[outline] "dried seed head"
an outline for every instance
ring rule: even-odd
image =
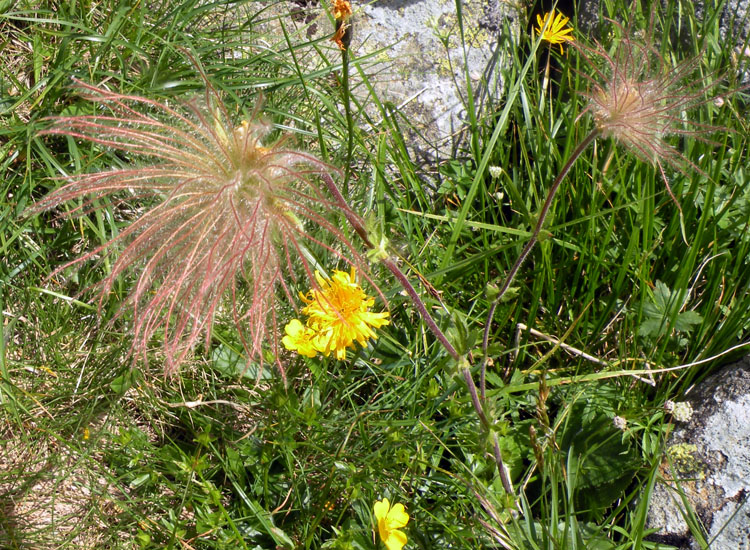
[[[622,417],[618,415],[613,417],[613,426],[617,429],[623,431],[627,430],[627,420],[623,417]]]
[[[704,141],[706,134],[723,128],[693,122],[684,114],[689,110],[716,99],[712,92],[719,82],[711,77],[695,77],[694,74],[700,66],[701,56],[694,57],[673,66],[665,61],[654,44],[653,16],[650,28],[640,39],[634,38],[629,30],[624,30],[618,23],[612,22],[622,33],[611,54],[598,42],[593,48],[577,42],[573,43],[595,71],[596,78],[585,77],[591,81],[590,90],[585,94],[591,102],[585,111],[592,111],[597,127],[603,136],[613,138],[643,161],[657,166],[672,198],[679,205],[668,183],[664,169],[665,163],[686,174],[688,168],[701,171],[665,140],[668,135],[686,135]]]
[[[228,313],[235,323],[248,356],[262,361],[261,351],[269,325],[278,333],[275,298],[279,286],[291,297],[287,282],[300,264],[314,284],[313,269],[306,258],[305,243],[327,249],[330,254],[364,270],[364,261],[344,235],[329,218],[347,207],[332,199],[315,183],[317,177],[329,178],[334,169],[307,153],[285,148],[282,142],[264,143],[271,126],[260,118],[258,108],[250,119],[235,127],[217,92],[207,83],[206,98],[175,107],[141,97],[118,94],[105,89],[77,82],[86,99],[108,106],[113,114],[53,118],[51,128],[42,133],[70,136],[122,151],[130,158],[127,167],[68,177],[68,183],[41,200],[31,213],[53,208],[72,200],[83,200],[65,215],[81,216],[98,209],[135,200],[147,205],[115,238],[57,270],[101,255],[113,257],[111,272],[97,287],[102,302],[120,276],[131,271],[138,278],[123,305],[133,308],[134,357],[145,359],[149,341],[156,333],[163,334],[167,373],[173,373],[202,335],[208,347],[214,318]],[[306,222],[330,233],[336,245],[327,245],[305,230]],[[279,368],[277,339],[269,338]]]

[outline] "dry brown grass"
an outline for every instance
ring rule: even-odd
[[[105,548],[114,531],[106,518],[116,518],[120,506],[118,502],[121,495],[118,489],[108,482],[94,456],[76,453],[62,441],[29,425],[26,433],[13,433],[7,425],[0,441],[0,471],[4,472],[0,477],[0,548],[32,548],[40,550],[65,547],[85,549]]]

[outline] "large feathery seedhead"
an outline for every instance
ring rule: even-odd
[[[282,142],[263,144],[271,128],[255,111],[250,119],[235,127],[217,92],[208,83],[204,99],[174,107],[142,97],[120,94],[76,81],[85,98],[109,108],[110,114],[52,118],[52,126],[43,133],[70,136],[126,152],[129,166],[70,177],[64,186],[42,199],[31,212],[39,212],[76,199],[80,203],[65,214],[79,217],[106,206],[135,201],[144,205],[135,218],[108,242],[56,270],[102,255],[114,257],[109,275],[97,285],[101,300],[110,293],[117,278],[129,271],[138,276],[123,306],[133,307],[134,357],[145,359],[150,339],[157,333],[163,334],[167,373],[173,373],[202,335],[208,347],[214,317],[231,315],[249,356],[262,361],[262,348],[269,326],[279,333],[274,304],[278,286],[291,298],[292,294],[286,283],[300,265],[314,284],[314,268],[309,263],[305,245],[315,243],[351,265],[363,266],[362,259],[342,232],[328,219],[333,212],[357,217],[338,201],[332,200],[314,181],[322,177],[328,186],[334,185],[329,173],[333,169],[310,154],[285,148]],[[305,221],[331,233],[336,247],[320,242],[305,230]],[[269,339],[283,375],[276,336]]]
[[[613,21],[621,37],[617,38],[611,54],[601,43],[591,47],[578,42],[574,44],[595,72],[596,78],[587,77],[592,84],[586,95],[590,103],[586,110],[593,113],[596,126],[603,136],[613,138],[643,161],[657,166],[672,198],[679,207],[679,203],[670,188],[664,168],[666,164],[684,173],[690,168],[701,171],[664,139],[671,135],[691,136],[706,142],[705,134],[717,131],[721,128],[692,121],[685,114],[692,109],[715,99],[713,92],[719,81],[711,76],[696,76],[701,63],[701,55],[692,57],[674,66],[665,61],[654,44],[653,16],[649,30],[639,39]]]

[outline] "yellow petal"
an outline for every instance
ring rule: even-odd
[[[569,20],[569,18],[561,13],[558,13],[556,17],[552,26],[554,32],[558,32]]]
[[[305,326],[297,319],[293,319],[286,325],[285,330],[287,335],[293,338],[298,336],[302,332],[304,332]]]
[[[346,360],[346,347],[344,347],[339,346],[336,350],[336,359],[342,361]]]
[[[409,515],[407,514],[403,505],[399,503],[394,505],[388,513],[388,527],[391,529],[397,529],[406,526],[409,520]]]
[[[314,331],[308,327],[304,326],[298,319],[294,319],[286,325],[285,330],[286,334],[282,339],[282,343],[289,351],[296,351],[301,355],[312,358],[316,356],[317,352],[313,345],[312,340],[315,335]]]
[[[332,335],[330,331],[323,332],[318,330],[311,339],[311,343],[314,348],[318,351],[327,355],[330,354],[331,340]]]
[[[390,504],[388,499],[384,497],[384,499],[380,501],[376,501],[374,505],[374,513],[377,520],[386,519],[390,508]]]
[[[401,550],[405,545],[407,541],[406,535],[400,531],[396,530],[390,532],[388,537],[385,539],[383,541],[388,550]]]

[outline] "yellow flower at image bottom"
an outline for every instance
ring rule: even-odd
[[[401,550],[407,542],[406,534],[399,530],[407,525],[410,518],[402,503],[396,504],[391,507],[389,500],[385,498],[374,503],[374,514],[377,522],[379,535],[388,550]]]

